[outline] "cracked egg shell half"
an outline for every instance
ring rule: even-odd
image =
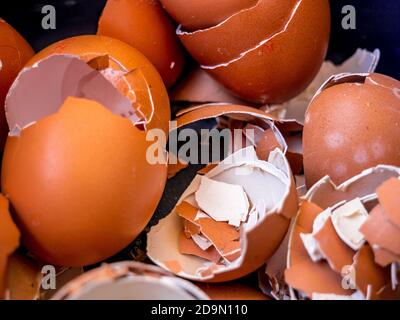
[[[25,64],[34,54],[34,52],[32,48],[20,34],[6,22],[0,18],[0,107],[1,111],[0,120],[0,143],[2,148],[4,145],[8,131],[7,123],[4,114],[4,102],[8,91],[12,83]]]
[[[171,213],[150,230],[147,239],[147,253],[152,261],[163,268],[190,280],[205,282],[221,282],[237,279],[256,270],[274,253],[287,232],[291,217],[297,212],[297,196],[293,179],[288,162],[279,148],[272,151],[267,161],[259,160],[253,146],[236,151],[205,174],[196,176],[184,193]]]
[[[285,280],[289,286],[291,299],[306,298],[327,300],[358,299],[391,299],[395,297],[395,289],[392,284],[390,267],[383,267],[375,262],[373,245],[366,241],[362,231],[363,225],[369,220],[379,200],[375,192],[381,184],[400,177],[400,170],[395,167],[382,165],[367,170],[340,185],[336,185],[328,176],[320,180],[307,194],[301,204],[299,212],[290,230]]]
[[[102,74],[77,56],[63,55],[52,55],[34,64],[33,68],[25,68],[14,83],[5,103],[10,131],[5,150],[2,168],[2,190],[10,201],[15,214],[15,220],[21,231],[23,244],[37,257],[48,263],[65,266],[80,266],[92,264],[106,259],[126,247],[144,228],[150,219],[162,195],[167,175],[167,164],[151,164],[146,154],[151,142],[146,141],[146,131],[136,125],[139,116],[133,111],[131,100],[121,94]]]
[[[98,28],[97,34],[114,38],[123,41],[142,52],[153,64],[157,69],[162,77],[166,86],[171,87],[176,81],[183,70],[184,62],[184,54],[180,43],[175,33],[175,27],[157,0],[108,0],[100,18]]]
[[[144,118],[146,129],[161,129],[167,133],[168,131],[168,123],[170,119],[170,108],[168,94],[161,77],[155,68],[147,58],[137,50],[122,41],[104,36],[92,35],[85,35],[65,39],[55,43],[44,49],[38,53],[27,63],[26,67],[31,67],[48,56],[61,54],[78,56],[94,68],[101,72],[103,76],[117,88],[119,92],[130,100],[133,108]]]
[[[325,175],[329,175],[334,182],[339,184],[368,168],[381,164],[400,166],[400,147],[398,140],[400,133],[400,82],[392,78],[379,74],[342,74],[331,77],[319,90],[307,109],[303,133],[304,165],[306,183],[309,188]]]
[[[287,1],[265,0],[259,0],[256,4],[236,12],[218,24],[206,28],[193,31],[188,31],[179,26],[177,33],[184,46],[200,65],[229,90],[242,99],[257,103],[279,103],[289,100],[304,90],[311,82],[317,74],[325,58],[328,46],[330,30],[330,9],[328,0],[293,0]]]
[[[59,290],[52,298],[54,300],[209,300],[208,296],[196,286],[185,280],[175,277],[169,273],[157,267],[147,264],[135,262],[116,262],[118,263],[105,264],[95,269],[91,270],[72,280]]]

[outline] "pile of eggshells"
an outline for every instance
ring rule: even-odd
[[[0,125],[3,154],[0,203],[0,299],[361,299],[399,299],[400,249],[400,144],[400,82],[374,71],[380,58],[378,49],[373,52],[360,49],[340,66],[325,60],[329,41],[331,20],[329,0],[160,0],[108,0],[100,18],[97,34],[64,39],[36,53],[15,29],[0,19]],[[162,162],[151,164],[145,155],[153,143],[145,137],[152,128],[171,135],[184,128],[201,126],[204,120],[212,120],[216,129],[229,131],[232,137],[239,132],[241,144],[234,144],[226,157],[203,167],[178,197],[171,212],[147,229],[146,257],[136,261],[115,261],[118,253],[130,247],[152,219],[169,179],[178,181],[191,164],[182,160],[175,164],[168,160],[177,156],[167,152],[167,141],[157,141]],[[170,105],[183,107],[174,116],[175,126],[169,129]],[[54,266],[56,286],[49,286],[46,270]]]

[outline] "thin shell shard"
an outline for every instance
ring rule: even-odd
[[[287,162],[279,148],[272,152],[268,161],[262,161],[258,159],[253,146],[238,151],[227,158],[203,176],[198,176],[193,181],[179,201],[177,206],[170,214],[151,229],[148,235],[148,254],[152,261],[164,268],[188,279],[210,282],[217,282],[226,281],[238,278],[255,270],[263,264],[267,258],[273,254],[285,236],[291,218],[297,209],[297,199],[294,186],[294,182]],[[200,210],[194,194],[199,189],[202,177],[217,181],[241,186],[247,195],[249,201],[253,207],[250,211],[248,220],[242,222],[238,229],[240,237],[237,243],[241,245],[235,249],[235,237],[230,236],[228,232],[234,232],[235,227],[229,225],[225,221],[226,227],[215,229],[215,239],[208,234],[208,238],[222,255],[220,247],[231,248],[233,254],[237,252],[233,257],[230,255],[218,263],[208,261],[202,258],[191,255],[184,255],[179,252],[178,241],[184,226],[183,216],[188,220],[200,226],[200,230],[205,227],[203,220],[207,221],[213,225],[217,223]],[[251,220],[249,216],[256,217],[256,222],[252,221],[250,226],[246,226]],[[188,210],[182,210],[183,203]],[[268,242],[264,237],[268,234]],[[227,246],[229,240],[231,240],[231,245]],[[171,260],[174,266],[172,271]],[[220,199],[221,202],[228,199]]]
[[[385,190],[380,185],[397,185],[400,172],[398,168],[387,166],[379,166],[367,170],[337,187],[328,177],[320,180],[305,196],[296,219],[289,232],[290,236],[288,245],[287,266],[285,273],[285,279],[288,284],[291,298],[332,299],[389,299],[395,295],[396,279],[389,267],[381,267],[392,265],[396,256],[369,240],[374,239],[382,240],[381,231],[372,231],[384,217],[381,207],[376,205],[380,200],[376,194],[376,190]],[[312,234],[316,247],[319,251],[320,257],[314,261],[307,243],[303,243],[301,234]],[[319,217],[326,212],[326,216],[322,223],[317,222]],[[320,226],[313,233],[313,225]],[[386,224],[379,223],[380,227]],[[391,241],[387,240],[386,245]]]

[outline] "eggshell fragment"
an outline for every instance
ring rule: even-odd
[[[397,179],[390,179],[377,189],[377,193],[379,198],[379,202],[380,202],[385,212],[387,217],[396,227],[400,228],[400,209],[397,203],[397,196],[400,191],[400,181]]]
[[[351,248],[354,250],[359,250],[364,243],[364,238],[362,234],[359,230],[362,224],[366,221],[368,217],[368,213],[363,205],[360,200],[361,199],[356,198],[333,211],[331,219],[336,232],[343,242],[347,244]]]
[[[400,255],[400,229],[391,223],[386,216],[386,214],[381,205],[377,205],[371,212],[367,221],[361,226],[360,230],[365,236],[368,242],[378,246],[390,252],[395,255]]]
[[[42,276],[40,265],[38,262],[19,253],[14,253],[10,258],[8,262],[6,278],[7,298],[11,300],[35,300],[39,299]]]
[[[13,221],[9,212],[9,204],[7,199],[0,193],[0,299],[5,297],[4,296],[6,288],[6,271],[9,258],[14,251],[18,248],[19,244],[20,233]]]
[[[389,270],[377,265],[374,261],[374,257],[372,249],[368,245],[364,245],[358,252],[354,258],[354,262],[355,280],[357,287],[366,296],[370,296],[371,299],[376,299],[378,294],[390,281],[390,274]]]
[[[305,1],[299,0],[293,5],[288,5],[289,18],[282,28],[277,28],[272,35],[268,35],[260,42],[254,46],[248,48],[235,57],[216,65],[203,63],[202,68],[206,70],[228,89],[243,99],[259,103],[280,103],[290,99],[297,95],[305,89],[317,74],[326,55],[330,29],[330,10],[328,1]],[[275,3],[267,0],[260,0],[268,4]],[[241,28],[247,28],[244,24]],[[302,50],[297,49],[301,46]]]
[[[294,137],[302,131],[302,125],[293,120],[280,120],[269,114],[261,110],[242,105],[236,105],[221,103],[209,103],[211,104],[198,105],[181,110],[177,113],[176,126],[172,131],[197,122],[202,120],[211,119],[217,120],[217,129],[235,129],[242,130],[243,141],[238,141],[237,137],[233,137],[235,143],[239,142],[238,145],[231,146],[233,152],[246,146],[253,145],[256,147],[258,157],[262,160],[266,160],[270,152],[277,148],[281,149],[287,156],[292,169],[298,172],[302,167],[301,161],[302,155],[296,153],[301,152],[295,137],[293,142],[291,137]],[[205,172],[215,164],[209,164],[211,166],[204,168]],[[287,138],[290,142],[290,152],[286,141]],[[179,162],[183,164],[185,162],[180,159]],[[203,169],[198,173],[203,175]],[[170,170],[175,170],[173,166]]]
[[[321,294],[331,294],[345,296],[351,296],[355,291],[344,289],[341,285],[341,276],[330,268],[328,262],[324,261],[313,262],[308,253],[301,240],[300,233],[312,233],[314,220],[321,214],[323,210],[314,204],[306,201],[301,204],[299,212],[293,225],[290,232],[289,246],[287,260],[287,268],[285,271],[285,281],[292,287],[304,293],[307,297],[311,298],[312,294],[316,293]],[[291,297],[296,297],[292,290]]]
[[[177,206],[170,214],[151,229],[148,235],[148,256],[157,264],[183,277],[197,281],[216,282],[227,281],[238,278],[258,268],[278,247],[285,235],[292,215],[297,210],[297,199],[294,189],[294,182],[287,163],[279,149],[272,152],[268,161],[258,160],[254,148],[250,147],[238,151],[227,158],[214,168],[203,176],[197,176],[179,201]],[[230,240],[233,245],[235,238],[233,233],[234,227],[229,225],[225,222],[217,222],[201,213],[194,195],[199,188],[202,177],[230,184],[241,185],[244,189],[250,202],[254,205],[257,218],[256,222],[248,226],[243,222],[240,228],[240,254],[232,259],[225,257],[227,261],[215,264],[201,258],[181,254],[178,249],[178,242],[183,226],[182,216],[203,228],[209,226],[203,233],[223,256],[226,251],[221,251],[222,247],[226,248]],[[225,228],[213,226],[222,223],[226,224]],[[268,241],[265,241],[265,234],[268,234]]]
[[[351,74],[349,75],[337,75],[328,80],[317,93],[307,110],[306,118],[303,135],[304,159],[304,168],[307,186],[310,187],[325,175],[329,175],[335,183],[339,184],[366,169],[380,164],[391,165],[400,165],[398,154],[400,150],[396,138],[399,134],[399,126],[387,126],[388,123],[395,123],[399,121],[400,99],[396,92],[400,87],[400,83],[396,80],[382,75],[370,74]]]
[[[288,284],[306,294],[310,299],[314,293],[323,294],[329,294],[343,296],[351,296],[355,291],[344,289],[341,285],[341,276],[330,269],[328,263],[321,261],[316,263],[311,260],[305,260],[292,266],[285,271],[285,279]]]
[[[301,149],[296,141],[296,137],[293,142],[291,137],[299,134],[302,130],[302,125],[293,120],[281,120],[261,110],[246,106],[221,103],[209,103],[211,104],[199,105],[182,110],[177,113],[177,129],[204,119],[216,119],[220,128],[224,128],[237,129],[234,122],[241,128],[248,144],[241,145],[255,145],[257,149],[257,154],[260,159],[266,160],[270,152],[276,148],[280,148],[288,157],[292,170],[298,171],[303,166],[299,162],[300,157],[302,160]],[[254,141],[249,140],[249,137],[246,135],[247,129],[254,130]],[[286,138],[290,144],[290,151],[286,142]]]
[[[161,0],[162,5],[175,20],[189,30],[194,30],[204,28],[218,24],[232,15],[242,10],[250,7],[256,4],[258,0],[221,0],[217,1],[203,0],[194,0],[190,1],[180,0]]]
[[[117,262],[119,263],[107,264],[85,273],[67,284],[54,295],[53,300],[208,300],[207,295],[191,283],[172,276],[168,273],[159,268],[146,264],[135,262]]]
[[[221,259],[221,255],[220,254],[215,248],[216,247],[211,246],[207,248],[202,248],[194,241],[187,237],[182,233],[180,236],[179,241],[179,252],[182,254],[191,255],[206,259],[215,263],[216,263]]]
[[[76,56],[89,64],[94,68],[101,72],[104,77],[117,88],[119,92],[130,100],[133,108],[143,114],[145,121],[146,129],[158,128],[168,133],[168,122],[170,119],[170,111],[168,95],[162,80],[158,72],[145,56],[135,49],[121,41],[103,36],[85,35],[65,39],[55,43],[44,49],[34,56],[26,65],[27,68],[34,66],[40,61],[50,56],[62,54]]]
[[[351,265],[353,257],[355,253],[350,247],[346,245],[338,235],[335,229],[331,219],[327,219],[325,224],[318,233],[313,236],[318,243],[319,247],[330,266],[333,270],[337,272],[341,272],[345,266]]]
[[[171,87],[176,81],[183,69],[184,61],[184,55],[180,44],[175,34],[175,30],[173,25],[161,7],[158,1],[150,0],[108,0],[100,18],[97,34],[121,40],[137,49],[149,59],[157,69],[162,77],[166,86]]]
[[[195,198],[199,207],[216,221],[227,221],[232,225],[238,227],[242,221],[246,221],[250,205],[246,194],[242,186],[217,181],[207,178],[207,176],[202,176],[199,188],[195,193]],[[222,204],[221,199],[227,199]]]
[[[349,201],[358,198],[366,198],[371,195],[375,194],[377,188],[388,179],[400,176],[400,169],[396,167],[383,165],[379,165],[376,167],[364,170],[363,172],[346,181],[339,185],[336,185],[329,176],[324,177],[313,186],[308,192],[306,197],[310,201],[323,208],[332,207],[343,201]]]
[[[8,131],[8,129],[3,111],[5,98],[12,83],[24,65],[33,55],[34,51],[21,35],[6,22],[0,18],[0,111],[0,146],[3,148]]]
[[[360,230],[371,245],[375,256],[376,263],[384,267],[400,261],[400,228],[397,223],[399,210],[395,205],[397,196],[397,192],[400,182],[397,178],[391,178],[383,183],[377,190],[377,192],[379,203],[375,208],[373,208],[366,222],[361,226]]]
[[[374,252],[375,260],[376,263],[381,266],[386,267],[391,264],[393,264],[393,261],[400,261],[400,255],[396,255],[393,253],[387,250],[383,249],[376,245],[372,245],[372,248]]]
[[[377,259],[375,252],[379,252],[381,261],[387,259],[386,253],[374,244],[365,243],[363,234],[371,220],[375,215],[377,199],[375,191],[382,182],[389,183],[399,177],[400,172],[398,168],[387,166],[380,166],[367,170],[347,181],[338,187],[327,177],[320,181],[310,189],[301,205],[298,215],[290,231],[285,279],[289,286],[291,298],[303,297],[319,299],[391,299],[395,293],[391,287],[391,274],[389,268],[383,268],[376,263]],[[301,240],[301,234],[312,234],[320,254],[318,258],[313,260],[312,251]],[[355,242],[351,239],[358,234],[359,228],[361,232]],[[344,220],[339,224],[339,217]],[[369,216],[367,210],[372,210]]]
[[[163,192],[167,171],[166,165],[151,165],[146,159],[146,151],[150,143],[146,141],[144,132],[136,128],[130,120],[114,114],[104,106],[92,100],[68,97],[56,112],[37,121],[27,127],[20,125],[23,129],[18,136],[10,136],[5,149],[2,172],[2,188],[14,207],[16,221],[22,232],[24,245],[43,261],[56,265],[79,266],[95,263],[113,255],[129,244],[144,228],[150,219]],[[110,94],[105,86],[100,87],[105,95]],[[14,108],[14,104],[9,104],[7,108]],[[16,117],[17,126],[20,120]]]

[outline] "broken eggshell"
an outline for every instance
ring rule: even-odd
[[[106,259],[124,248],[142,231],[150,219],[163,192],[167,174],[167,166],[163,164],[150,164],[147,158],[147,150],[151,143],[146,140],[146,132],[135,126],[138,117],[129,99],[121,94],[103,75],[76,56],[62,55],[52,55],[36,63],[33,68],[25,68],[14,83],[6,102],[7,117],[11,131],[5,149],[2,171],[2,188],[15,210],[15,219],[22,232],[23,244],[43,261],[54,265],[75,266],[89,265]],[[35,85],[36,90],[27,90]]]
[[[34,51],[22,36],[6,22],[0,18],[0,108],[1,112],[0,119],[0,146],[3,147],[5,142],[8,131],[7,125],[3,110],[4,106],[4,102],[8,91],[12,83],[27,61],[34,55]]]
[[[176,128],[181,128],[187,125],[195,123],[202,120],[211,119],[215,119],[219,128],[222,129],[226,128],[233,129],[242,128],[247,145],[255,145],[258,157],[263,160],[266,160],[270,151],[279,148],[284,152],[288,159],[293,173],[296,174],[300,172],[302,168],[302,152],[301,139],[302,125],[293,120],[281,120],[261,110],[253,108],[248,106],[222,103],[212,103],[199,105],[181,110],[177,114],[176,123]],[[247,128],[254,131],[254,137],[250,137],[246,135]]]
[[[143,54],[122,41],[103,36],[93,35],[84,35],[65,39],[55,43],[44,49],[38,53],[27,63],[26,68],[34,67],[37,63],[46,58],[53,55],[70,55],[78,57],[100,72],[120,93],[131,101],[132,112],[136,111],[144,120],[142,125],[149,129],[160,129],[167,133],[168,131],[168,123],[170,119],[170,110],[168,94],[160,75],[155,68]]]
[[[153,64],[157,69],[162,77],[166,86],[171,87],[178,78],[183,69],[184,61],[184,55],[183,50],[176,35],[174,26],[162,8],[158,1],[150,0],[108,0],[100,18],[98,28],[97,34],[110,37],[121,40],[142,52]]]
[[[6,298],[10,300],[37,300],[40,296],[40,290],[42,278],[41,267],[39,263],[33,259],[18,252],[15,252],[9,259],[8,261],[6,277]]]
[[[219,24],[221,22],[232,15],[242,10],[250,7],[256,4],[258,0],[221,0],[217,1],[207,0],[194,0],[190,1],[182,0],[161,0],[162,5],[171,16],[180,24],[188,30],[194,30],[208,27]]]
[[[257,103],[278,103],[283,102],[297,95],[306,88],[318,72],[327,52],[330,29],[330,10],[328,1],[305,1],[301,0],[282,3],[277,1],[261,0],[255,6],[241,11],[230,17],[218,25],[205,29],[190,32],[180,29],[176,31],[187,49],[199,60],[203,69],[207,71],[222,84],[242,99]],[[225,39],[229,42],[221,49],[220,42]],[[271,19],[264,19],[264,15],[272,15]],[[247,17],[251,23],[242,23]]]
[[[375,263],[372,249],[366,242],[362,234],[358,231],[368,218],[365,214],[366,209],[370,210],[377,203],[375,189],[385,181],[391,178],[400,176],[400,171],[397,167],[385,166],[379,166],[365,171],[342,184],[337,186],[327,177],[321,180],[311,188],[303,200],[298,214],[289,232],[289,242],[287,256],[287,268],[285,272],[285,280],[290,287],[290,298],[335,299],[380,299],[390,295],[390,269],[380,267]],[[355,281],[351,276],[351,270],[355,270]]]
[[[400,121],[399,113],[400,107],[400,82],[392,78],[378,74],[342,74],[331,77],[318,91],[307,109],[303,135],[304,159],[304,168],[307,187],[310,187],[325,175],[329,175],[334,182],[339,184],[366,169],[380,164],[393,165],[400,165],[399,157],[400,149],[397,139],[400,133],[398,125],[388,126],[388,123],[395,123]]]
[[[189,282],[175,277],[159,268],[151,265],[135,262],[116,262],[118,263],[106,264],[93,270],[87,272],[69,282],[53,296],[52,300],[209,300],[208,296],[195,286]]]
[[[289,165],[279,148],[271,152],[268,161],[259,160],[253,147],[249,147],[232,154],[203,176],[198,174],[184,193],[171,213],[149,231],[147,241],[147,252],[152,261],[165,269],[190,280],[209,282],[218,282],[227,281],[239,278],[259,268],[275,251],[286,234],[291,218],[297,209],[297,197]],[[247,197],[252,206],[250,211],[246,213],[242,212],[236,217],[228,213],[218,218],[219,222],[210,217],[210,212],[219,213],[219,209],[224,207],[232,201],[247,204],[247,199],[240,200],[228,193],[223,184],[234,185],[243,189],[237,192]],[[182,233],[186,228],[187,220],[195,229],[187,229],[191,235],[199,235],[203,242],[198,241],[197,237],[188,238],[192,244],[191,251],[182,249]],[[201,190],[202,182],[212,180],[222,197],[217,198]],[[217,249],[217,259],[212,258],[214,254],[210,251]],[[198,254],[200,250],[204,255]]]
[[[17,227],[13,221],[10,214],[9,209],[9,203],[6,197],[0,194],[0,299],[4,298],[6,293],[7,285],[7,279],[6,281],[7,273],[7,268],[10,257],[13,253],[19,246],[20,238],[20,233]]]
[[[377,190],[379,204],[371,210],[370,214],[366,222],[361,226],[360,231],[371,245],[375,256],[376,263],[384,267],[394,263],[400,263],[400,212],[397,205],[398,197],[398,193],[400,189],[400,180],[397,178],[391,178],[383,183]]]

